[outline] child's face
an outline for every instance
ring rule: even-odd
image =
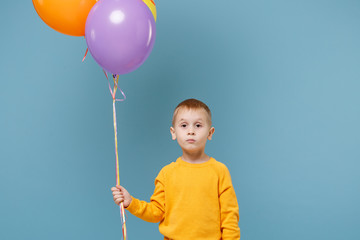
[[[195,109],[197,110],[181,108],[178,112],[174,124],[174,126],[170,128],[171,135],[173,140],[177,139],[178,143],[184,152],[191,153],[202,151],[203,153],[204,151],[207,140],[211,140],[212,136],[214,132],[214,128],[210,124],[208,118],[207,112],[203,109]]]

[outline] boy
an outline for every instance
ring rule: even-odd
[[[240,239],[240,230],[238,226],[239,217],[238,212],[238,205],[234,189],[232,185],[230,174],[226,166],[205,154],[204,150],[207,140],[211,140],[215,130],[211,125],[211,112],[205,103],[195,99],[189,99],[180,103],[176,108],[173,115],[172,126],[170,130],[172,139],[177,141],[183,152],[182,156],[162,169],[155,180],[155,189],[149,203],[132,197],[123,186],[112,187],[114,201],[118,206],[122,201],[126,209],[134,215],[146,221],[153,222],[160,222],[159,231],[164,235],[164,239],[195,240],[205,239],[210,240],[230,240]]]

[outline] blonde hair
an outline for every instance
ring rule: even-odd
[[[187,99],[178,104],[174,111],[172,120],[172,124],[174,127],[175,120],[179,110],[183,108],[187,109],[188,110],[193,110],[204,109],[206,112],[208,116],[208,120],[211,126],[212,121],[211,120],[211,112],[209,108],[206,104],[199,100],[192,98],[191,99]]]

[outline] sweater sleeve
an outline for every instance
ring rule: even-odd
[[[153,194],[150,199],[150,202],[142,201],[133,197],[132,196],[132,201],[130,205],[126,209],[132,214],[137,217],[142,219],[142,220],[155,223],[160,221],[163,219],[165,202],[164,183],[163,174],[161,170],[160,172],[155,180],[155,189]]]
[[[221,177],[220,176],[219,192],[220,196],[219,196],[221,212],[221,222],[222,240],[236,240],[240,239],[240,229],[238,225],[239,217],[239,211],[238,204],[234,188],[233,187],[230,174],[227,168],[225,167]]]

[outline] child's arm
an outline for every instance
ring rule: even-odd
[[[131,196],[124,188],[120,186],[120,192],[114,191],[113,190],[114,200],[117,205],[121,202],[124,201],[124,206],[129,212],[145,221],[152,222],[158,222],[162,220],[164,215],[165,196],[164,191],[164,187],[162,177],[162,173],[161,171],[155,180],[155,189],[153,194],[150,199],[150,202],[142,201]]]
[[[220,181],[220,196],[219,196],[221,212],[221,220],[222,240],[236,240],[240,239],[240,230],[238,225],[239,217],[239,210],[236,195],[234,189],[232,185],[231,178],[230,174],[227,168],[225,166],[224,172]]]
[[[165,198],[164,187],[163,182],[159,179],[159,175],[155,181],[155,189],[153,194],[150,199],[150,202],[142,201],[138,199],[132,197],[132,199],[131,203],[127,208],[128,211],[137,217],[138,217],[144,220],[144,221],[153,222],[155,223],[161,221],[163,218],[165,210]]]

